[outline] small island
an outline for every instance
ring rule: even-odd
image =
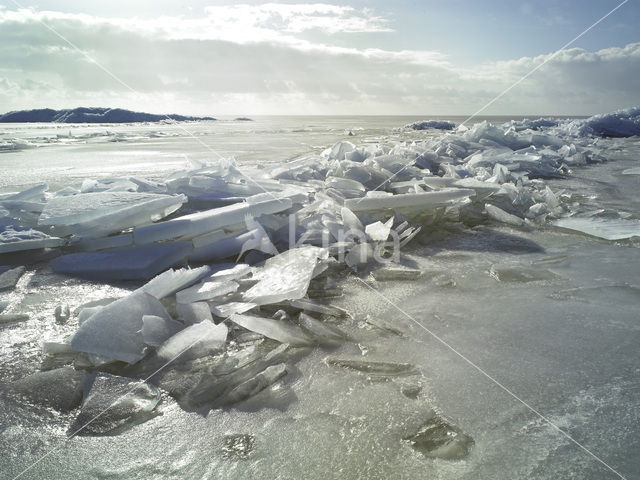
[[[0,123],[33,123],[37,122],[46,123],[128,123],[174,121],[212,121],[217,119],[210,117],[185,116],[176,114],[155,114],[140,112],[117,108],[85,107],[58,110],[50,109],[40,109],[13,111],[0,115]]]

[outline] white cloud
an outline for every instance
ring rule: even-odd
[[[0,103],[10,108],[73,106],[83,104],[117,106],[150,110],[208,114],[309,113],[371,114],[416,113],[464,114],[474,112],[522,76],[549,58],[551,54],[483,64],[471,69],[457,68],[444,53],[425,50],[395,50],[373,47],[360,49],[345,41],[333,42],[335,34],[362,32],[385,34],[391,23],[368,10],[325,4],[271,4],[258,5],[208,6],[203,18],[161,17],[151,20],[102,18],[79,14],[0,9]],[[486,113],[502,114],[593,113],[627,106],[640,98],[640,43],[592,52],[576,49],[565,50],[497,102]],[[40,24],[44,21],[141,94],[133,94]]]

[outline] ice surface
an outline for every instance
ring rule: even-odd
[[[437,415],[433,415],[422,425],[416,433],[404,438],[416,450],[429,458],[438,458],[450,460],[454,460],[464,458],[469,454],[475,443],[473,439],[462,431],[457,427],[449,423]]]
[[[157,347],[164,343],[168,339],[184,328],[184,325],[171,319],[161,317],[152,315],[144,315],[142,318],[142,332],[143,342],[147,345]]]
[[[295,346],[313,345],[314,341],[297,326],[285,320],[277,320],[245,314],[233,314],[230,319],[238,325],[248,330],[258,333],[275,340]]]
[[[372,272],[373,277],[378,281],[410,280],[414,280],[418,278],[423,274],[422,270],[406,267],[398,264],[390,263],[377,269]]]
[[[152,412],[160,401],[161,397],[157,388],[142,381],[129,379],[106,374],[99,374],[94,380],[89,390],[84,397],[81,410],[70,429],[72,434],[77,432],[81,435],[100,435],[119,431],[127,426],[149,419]]]
[[[536,281],[545,281],[554,280],[560,278],[558,275],[547,269],[528,267],[520,265],[506,264],[495,264],[490,267],[489,274],[490,276],[500,282],[518,282],[522,283]]]
[[[91,279],[102,280],[146,280],[174,265],[182,263],[192,249],[191,242],[178,242],[174,243],[164,243],[103,252],[86,252],[70,254],[56,258],[51,262],[51,266],[55,272]]]
[[[74,350],[103,356],[112,359],[119,360],[133,364],[144,357],[145,345],[142,333],[143,321],[143,315],[154,315],[170,321],[170,318],[162,304],[154,297],[144,292],[135,292],[102,308],[82,323],[73,338],[71,344]]]
[[[175,334],[162,344],[158,350],[157,354],[159,358],[166,362],[175,361],[179,358],[182,361],[187,359],[196,358],[211,354],[224,348],[228,331],[227,327],[223,323],[216,325],[208,320],[204,320],[190,326]]]
[[[6,391],[10,396],[29,403],[49,407],[64,412],[70,411],[79,406],[82,400],[83,384],[86,374],[82,371],[77,371],[70,367],[64,367],[32,374],[9,384]]]
[[[579,232],[608,240],[621,240],[636,236],[640,236],[640,220],[628,219],[598,218],[589,217],[585,218],[578,217],[560,218],[552,223],[560,228]]]
[[[305,295],[315,269],[319,262],[327,258],[328,254],[326,249],[310,246],[304,246],[289,250],[267,260],[263,268],[256,271],[253,278],[259,281],[242,295],[244,300],[249,303],[261,304],[274,303],[285,300],[293,300],[301,298]]]
[[[9,290],[13,289],[16,285],[19,280],[25,272],[25,267],[21,266],[0,273],[0,291]]]
[[[22,322],[27,321],[31,318],[26,314],[14,313],[4,313],[0,315],[0,325],[17,322]]]
[[[413,365],[405,363],[398,363],[352,359],[347,359],[328,357],[325,360],[328,365],[340,367],[365,373],[372,376],[389,377],[407,375],[414,375],[419,373]]]

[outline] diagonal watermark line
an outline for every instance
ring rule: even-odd
[[[40,17],[36,17],[36,20],[51,32],[83,56],[89,61],[117,82],[137,96],[141,96],[141,93],[136,90],[107,68],[64,36]],[[224,157],[209,145],[204,142],[192,132],[165,114],[165,117],[181,130],[220,159],[224,159]],[[238,172],[246,179],[261,189],[264,193],[268,194],[281,203],[285,201],[266,189],[260,184],[239,169]],[[15,0],[9,0],[19,8],[24,9],[26,8]]]
[[[543,62],[535,67],[514,83],[495,97],[481,108],[465,120],[460,125],[462,126],[485,110],[490,106],[542,67],[553,59],[559,54],[611,15],[630,0],[623,0],[622,2],[584,30],[578,35],[568,42],[555,52]],[[377,190],[386,184],[391,182],[391,180],[404,171],[416,160],[414,159],[399,170],[371,191]],[[417,157],[420,157],[429,150],[426,150]],[[359,203],[363,197],[355,203]]]
[[[357,276],[355,278],[380,297],[388,304],[394,308],[426,332],[444,346],[455,354],[480,373],[491,381],[541,419],[548,424],[574,444],[621,479],[626,480],[624,476],[583,445],[545,416],[521,398],[510,389],[496,379],[462,353],[431,330],[425,326],[392,301],[386,296]]]
[[[463,125],[485,110],[491,105],[510,91],[550,61],[552,60],[559,54],[611,15],[630,0],[623,0],[623,1],[571,40],[564,45],[544,61],[538,65],[494,98],[468,118],[460,124]]]
[[[66,442],[77,435],[88,426],[106,413],[118,403],[118,402],[134,392],[139,387],[137,385],[118,397],[104,409],[73,432],[65,437],[64,441],[43,455],[11,479],[15,480],[21,477],[46,458],[60,450]],[[182,355],[200,341],[204,340],[208,337],[206,335],[195,340],[160,367],[145,378],[139,380],[146,384],[150,379],[159,373],[175,361]],[[225,322],[230,319],[232,315],[230,315],[217,324]],[[253,297],[245,303],[250,303],[257,297]]]

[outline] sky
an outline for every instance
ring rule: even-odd
[[[490,103],[481,113],[489,115],[592,115],[640,104],[640,0],[630,0],[562,51],[557,51],[622,2],[622,0],[542,0],[521,2],[501,0],[347,0],[329,3],[230,1],[110,0],[106,2],[0,0],[0,112],[34,108],[72,108],[78,106],[107,106],[152,112],[218,116],[231,115],[472,115]]]

